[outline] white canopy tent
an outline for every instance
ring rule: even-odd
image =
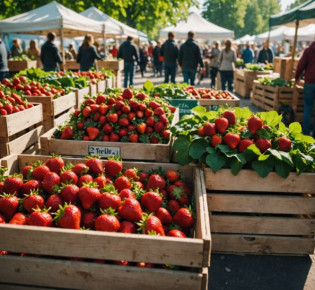
[[[244,44],[247,43],[253,43],[255,39],[255,36],[251,36],[248,34],[247,34],[242,37],[234,41],[234,43]]]
[[[305,26],[303,27],[298,29],[298,33],[297,37],[298,41],[314,41],[315,39],[315,24],[311,24],[307,26]],[[286,39],[293,40],[295,35],[295,31],[293,30],[289,30],[291,31],[286,32]]]
[[[199,15],[193,12],[188,17],[186,21],[184,20],[179,21],[176,25],[170,26],[161,30],[160,31],[160,38],[166,39],[169,32],[174,32],[176,39],[186,39],[188,31],[193,31],[196,35],[196,39],[211,40],[223,40],[227,38],[234,38],[234,32],[232,31],[216,25],[210,22],[203,18]]]
[[[293,30],[294,33],[294,28],[289,28],[284,26],[280,26],[270,31],[269,41],[281,41],[285,39],[285,32],[289,30]],[[265,32],[255,36],[255,40],[256,42],[260,42],[264,41],[268,39],[269,31]]]

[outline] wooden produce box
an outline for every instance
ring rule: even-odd
[[[75,60],[67,60],[66,59],[65,64],[64,66],[65,70],[78,71],[80,70],[80,64],[76,62],[78,61]]]
[[[114,87],[115,77],[109,77],[107,78],[106,79],[106,89],[109,88],[113,88]]]
[[[90,95],[90,88],[89,86],[81,89],[78,89],[74,90],[76,98],[76,106],[74,107],[79,108],[80,108],[81,103],[84,101],[84,97],[88,95],[89,93]]]
[[[54,128],[60,125],[61,125],[70,118],[70,116],[73,112],[74,111],[73,108],[71,108],[61,113],[56,116],[45,116],[44,119],[43,123],[45,131],[46,132],[52,128]]]
[[[211,169],[205,167],[204,172],[210,218],[212,237],[212,251],[218,253],[261,254],[288,255],[304,255],[313,254],[314,250],[315,218],[315,174],[305,173],[298,175],[292,172],[285,180],[275,173],[271,173],[265,178],[261,178],[253,170],[242,170],[237,176],[233,176],[230,169],[223,169],[214,174]]]
[[[68,112],[71,108],[75,107],[76,103],[76,96],[75,92],[72,92],[68,94],[55,99],[53,97],[43,96],[25,96],[28,101],[33,102],[41,103],[42,105],[43,111],[44,127],[45,131],[46,131],[54,127],[55,123],[55,119],[57,119],[62,115]]]
[[[272,71],[255,71],[243,69],[236,69],[234,72],[234,87],[235,93],[236,93],[242,97],[246,98],[250,98],[250,93],[253,88],[253,84],[254,80],[257,80],[257,76],[267,76],[273,73]]]
[[[106,157],[120,155],[123,160],[141,160],[145,161],[168,162],[171,160],[171,155],[172,151],[171,147],[172,143],[172,139],[170,136],[170,141],[166,144],[146,144],[142,143],[120,142],[89,141],[73,140],[65,140],[53,138],[53,134],[57,128],[53,128],[40,137],[40,143],[43,154],[50,154],[52,153],[69,156],[78,156],[97,155],[102,157]],[[176,124],[179,119],[178,108],[174,115],[172,125]]]
[[[24,61],[12,60],[8,60],[8,67],[10,72],[18,72],[27,69],[32,68],[36,68],[37,66],[37,61]]]
[[[106,89],[106,80],[100,80],[102,81],[98,81],[96,85],[97,87],[97,93],[104,93]]]
[[[280,77],[286,80],[291,80],[289,79],[294,78],[295,72],[296,69],[299,61],[299,59],[294,59],[294,61],[292,77],[290,77],[291,67],[292,58],[290,57],[275,57],[274,60],[274,72],[276,72],[280,74]]]
[[[98,69],[102,69],[116,71],[122,71],[124,68],[124,61],[122,60],[97,60],[97,67]]]
[[[236,107],[239,106],[240,102],[240,99],[233,94],[232,93],[228,93],[232,96],[233,99],[198,99],[199,105],[204,106],[218,106],[227,105],[232,107]]]
[[[145,235],[103,232],[99,231],[86,231],[28,226],[20,226],[4,224],[0,224],[0,241],[1,249],[17,253],[21,252],[38,255],[42,255],[46,257],[36,257],[0,256],[0,275],[2,283],[11,283],[27,285],[79,289],[100,289],[109,284],[111,289],[148,289],[155,288],[157,284],[165,289],[207,289],[207,272],[210,262],[211,239],[208,212],[201,170],[193,166],[182,167],[175,164],[124,162],[124,168],[131,168],[136,167],[142,170],[157,169],[162,166],[164,170],[180,170],[184,178],[193,185],[196,204],[196,221],[194,237],[185,239]],[[167,270],[156,268],[143,268],[64,260],[60,260],[55,257],[72,257],[89,259],[120,260],[126,260],[132,262],[144,261],[156,264],[167,264],[181,266],[180,270]],[[45,162],[50,156],[14,155],[1,160],[1,165],[9,169],[9,174],[18,171],[26,165],[38,160]],[[63,158],[66,162],[70,161],[76,164],[84,161],[84,159],[77,159]]]
[[[92,82],[89,86],[90,89],[89,92],[91,96],[96,96],[97,94],[97,84],[92,84]]]

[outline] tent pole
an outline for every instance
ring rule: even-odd
[[[296,51],[297,41],[297,37],[299,25],[299,20],[296,20],[295,33],[293,46],[292,50],[292,54],[290,70],[290,78],[291,80],[293,76],[294,60]]]
[[[106,28],[105,30],[106,26],[104,22],[103,27],[103,35],[104,49],[104,53],[106,56]]]
[[[62,58],[63,66],[63,70],[65,70],[65,66],[66,66],[65,62],[65,58],[64,43],[64,35],[63,28],[61,28],[60,31],[60,38],[61,46]]]

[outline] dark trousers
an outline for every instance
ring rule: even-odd
[[[184,69],[183,72],[184,82],[193,86],[194,84],[195,86],[195,80],[196,70],[190,69]],[[190,79],[190,84],[189,82]]]
[[[311,83],[306,83],[304,86],[304,105],[303,124],[303,133],[307,135],[311,134],[310,133],[311,127],[311,118],[313,106],[313,104],[315,97],[315,84]],[[315,135],[315,119],[314,117],[312,130],[313,132],[313,138]]]
[[[174,62],[174,64],[170,63],[164,63],[164,66],[165,78],[164,82],[167,83],[169,82],[169,77],[171,78],[171,82],[174,83],[175,83],[175,79],[176,75],[177,66]]]
[[[216,83],[216,79],[218,71],[218,68],[216,67],[211,67],[210,70],[211,68],[210,72],[211,82],[211,88],[215,88]]]
[[[129,85],[132,86],[133,86],[134,69],[134,63],[132,62],[125,62],[124,65],[124,88],[127,88],[128,86],[128,78],[129,80]]]
[[[228,85],[228,91],[232,92],[233,90],[233,85],[234,75],[233,71],[220,71],[221,79],[221,88],[222,90],[226,90],[226,82]]]
[[[154,76],[156,72],[158,74],[161,76],[162,76],[162,62],[157,62],[155,63],[154,64]]]

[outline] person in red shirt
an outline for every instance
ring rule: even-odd
[[[310,132],[310,127],[313,105],[315,97],[315,40],[310,46],[305,49],[303,54],[299,61],[296,71],[295,76],[295,83],[299,79],[304,70],[304,78],[305,82],[304,89],[304,104],[303,127],[303,133],[309,136]],[[312,132],[314,138],[315,136],[315,118],[314,119]]]
[[[152,43],[151,42],[148,48],[148,57],[152,58],[153,54],[153,49],[154,47]]]
[[[117,58],[118,52],[118,51],[115,45],[114,45],[110,52],[111,53],[113,57]]]

